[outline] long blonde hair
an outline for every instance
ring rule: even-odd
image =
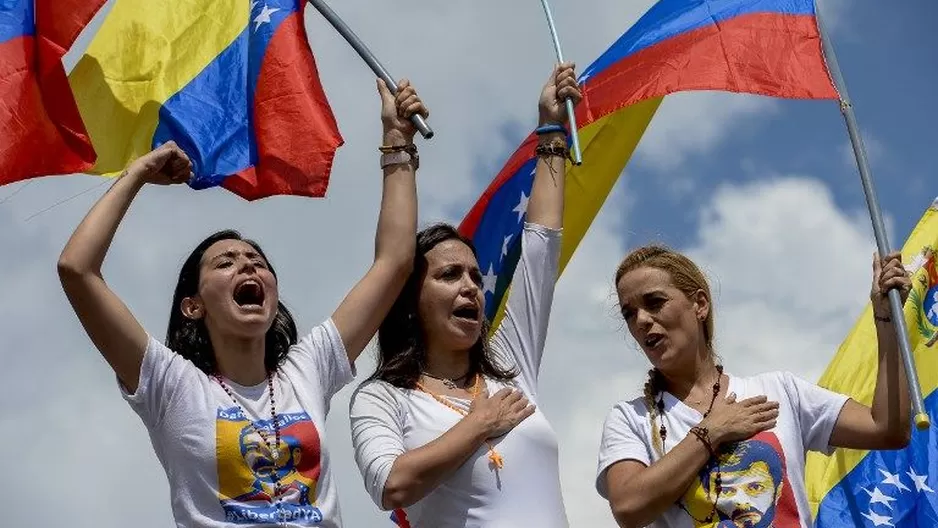
[[[660,245],[650,245],[635,249],[624,258],[616,270],[615,283],[616,288],[623,276],[632,271],[644,267],[659,269],[668,273],[674,286],[689,298],[695,295],[698,290],[703,292],[709,304],[708,312],[703,322],[705,343],[709,350],[713,351],[714,320],[711,290],[709,284],[700,268],[690,259],[682,254]],[[659,428],[656,424],[662,411],[658,398],[659,393],[665,390],[665,378],[657,369],[651,368],[644,386],[644,401],[648,409],[652,432],[653,447],[660,456],[664,455],[663,439]]]

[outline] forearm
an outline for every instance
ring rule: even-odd
[[[907,441],[909,433],[910,407],[910,398],[906,372],[899,352],[898,337],[892,322],[876,321],[878,348],[878,367],[876,383],[871,411],[873,419],[890,441],[903,446]]]
[[[375,262],[381,260],[391,262],[408,270],[412,264],[416,241],[417,209],[417,198],[415,169],[411,163],[391,165],[383,169],[383,190],[375,241]],[[389,132],[384,135],[384,145],[399,146],[408,142],[397,133]]]
[[[95,204],[73,233],[60,256],[59,265],[60,272],[80,275],[85,274],[92,274],[100,276],[104,259],[119,225],[134,198],[144,183],[136,174],[125,172]]]
[[[706,446],[693,434],[689,434],[684,439],[651,466],[644,468],[627,480],[614,481],[608,476],[609,499],[615,518],[621,527],[636,527],[645,526],[658,518],[682,497],[709,458],[710,454]]]
[[[394,462],[383,492],[383,508],[388,509],[407,507],[419,501],[454,473],[474,453],[484,444],[488,436],[488,430],[471,416],[467,416],[438,438],[419,448],[405,453],[397,458]]]
[[[563,223],[566,159],[561,156],[553,155],[549,156],[537,156],[534,179],[526,217],[529,222],[556,229],[562,228]],[[539,145],[552,144],[566,144],[566,139],[563,133],[556,132],[539,137]]]

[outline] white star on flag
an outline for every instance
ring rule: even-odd
[[[509,234],[504,239],[502,248],[501,255],[502,258],[507,255],[508,251],[509,242],[511,239],[513,235]]]
[[[490,293],[494,294],[496,286],[497,280],[497,276],[494,272],[494,267],[490,264],[489,270],[484,274],[482,278],[483,290],[483,295]]]
[[[519,223],[526,212],[528,205],[529,198],[522,190],[521,197],[519,203],[512,211],[518,213],[518,221]]]
[[[883,526],[895,526],[891,521],[891,517],[879,515],[871,511],[867,514],[861,514],[865,517],[871,521],[876,527]]]
[[[270,8],[269,5],[265,4],[262,10],[254,20],[255,24],[255,33],[263,23],[271,23],[271,15],[275,12],[280,10],[280,8]]]
[[[898,500],[882,493],[878,488],[879,487],[874,487],[874,490],[871,492],[864,488],[864,489],[870,496],[870,505],[875,504],[883,504],[891,509],[892,507],[891,502]]]
[[[922,491],[934,493],[935,491],[926,484],[927,475],[918,475],[913,471],[915,470],[911,470],[907,473],[912,480],[915,486],[917,492],[922,492]]]
[[[878,470],[886,477],[882,482],[882,484],[888,484],[896,486],[898,489],[906,491],[912,491],[901,482],[899,474],[893,474],[883,469]]]

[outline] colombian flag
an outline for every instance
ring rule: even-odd
[[[863,451],[838,449],[829,457],[813,452],[808,455],[806,470],[807,490],[818,528],[888,527],[938,527],[938,434],[933,427],[923,432],[913,427],[911,443],[904,449],[895,451]],[[933,423],[938,417],[938,281],[938,199],[936,199],[909,236],[902,250],[903,259],[912,274],[913,288],[904,308],[911,347],[924,397],[924,409]],[[854,328],[848,335],[820,380],[820,385],[849,396],[862,403],[871,405],[877,370],[877,342],[871,307],[867,306]]]
[[[661,0],[580,75],[580,82],[584,97],[576,112],[583,158],[582,166],[567,165],[563,245],[560,266],[565,267],[631,156],[665,94],[691,90],[723,90],[786,98],[833,99],[839,98],[823,56],[813,0]],[[461,222],[460,231],[475,243],[483,273],[487,316],[497,324],[520,253],[520,234],[534,173],[536,136],[528,136]]]
[[[249,200],[280,194],[324,196],[335,152],[343,141],[321,85],[303,26],[304,0],[123,0],[113,3],[67,81],[96,157],[93,165],[82,171],[109,176],[120,171],[133,159],[172,139],[192,157],[195,176],[190,185],[197,189],[221,185]],[[56,0],[55,19],[68,15],[60,0]],[[36,154],[36,148],[18,150],[17,155]]]
[[[90,168],[95,160],[95,153],[75,103],[61,59],[71,46],[81,30],[107,0],[2,0],[0,4],[0,185],[35,176],[81,172]]]

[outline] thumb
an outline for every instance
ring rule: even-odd
[[[384,80],[378,77],[377,82],[377,88],[383,104],[385,106],[394,106],[394,97]]]
[[[882,269],[882,263],[880,258],[878,252],[873,252],[873,265],[874,277],[878,277],[881,273]]]

